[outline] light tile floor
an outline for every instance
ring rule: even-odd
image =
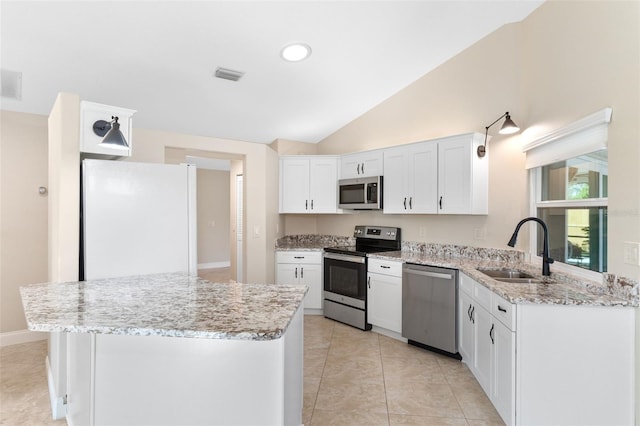
[[[478,426],[503,425],[502,421],[477,382],[463,363],[372,332],[365,332],[319,316],[308,316],[304,320],[304,396],[303,421],[305,425],[385,425]],[[66,425],[66,420],[51,421],[44,359],[47,351],[47,341],[0,347],[0,425]],[[223,271],[198,274],[204,278],[219,282],[226,282]]]
[[[372,332],[365,332],[319,316],[305,316],[304,341],[304,397],[303,420],[305,425],[465,425],[473,426],[504,424],[466,365],[456,360],[408,345],[400,341]]]

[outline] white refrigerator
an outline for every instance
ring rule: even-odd
[[[195,276],[197,271],[196,167],[192,165],[177,165],[86,159],[82,163],[81,190],[81,230],[80,278],[84,280],[156,273],[185,272]],[[49,346],[48,375],[53,418],[62,418],[66,416],[67,372],[67,340],[64,333],[52,333]]]

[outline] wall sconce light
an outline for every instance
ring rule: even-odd
[[[486,127],[484,144],[477,147],[477,155],[481,158],[485,156],[486,152],[486,148],[488,133],[489,128],[495,124],[503,118],[507,117],[498,133],[503,134],[512,134],[517,132],[521,129],[512,121],[509,112],[506,112],[496,120]]]
[[[93,125],[93,130],[95,134],[103,138],[99,145],[109,145],[121,148],[128,148],[129,146],[122,132],[119,130],[120,126],[117,116],[112,116],[112,121],[108,122],[104,120],[98,120]]]

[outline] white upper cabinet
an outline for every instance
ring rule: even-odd
[[[280,213],[337,213],[337,175],[338,157],[332,156],[286,156],[280,158]]]
[[[484,215],[488,214],[488,166],[489,158],[488,154],[481,158],[476,155],[477,147],[483,143],[484,135],[473,133],[438,139],[438,214],[473,214]]]
[[[356,178],[360,177],[379,176],[383,175],[383,150],[374,150],[372,151],[362,152],[340,156],[340,179]]]
[[[416,213],[424,214],[437,213],[437,204],[438,188],[437,184],[438,156],[438,148],[437,143],[429,142],[422,142],[388,149],[384,150],[384,194],[383,207],[384,213]]]
[[[483,141],[483,134],[465,134],[456,136],[398,146],[384,150],[384,213],[429,214],[488,214],[488,157],[480,158],[475,154],[477,148]]]
[[[99,157],[126,157],[131,156],[132,150],[132,117],[136,111],[119,107],[111,106],[82,100],[80,108],[80,152]],[[105,129],[105,124],[112,122],[112,117],[118,117],[119,130],[122,132],[129,146],[128,148],[115,146],[100,145],[106,131],[110,128],[110,124]]]

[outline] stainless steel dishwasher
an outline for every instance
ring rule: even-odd
[[[402,336],[408,339],[411,344],[448,355],[459,359],[457,332],[458,328],[457,313],[458,285],[458,270],[452,269],[412,264],[405,264],[403,268],[402,287]]]

